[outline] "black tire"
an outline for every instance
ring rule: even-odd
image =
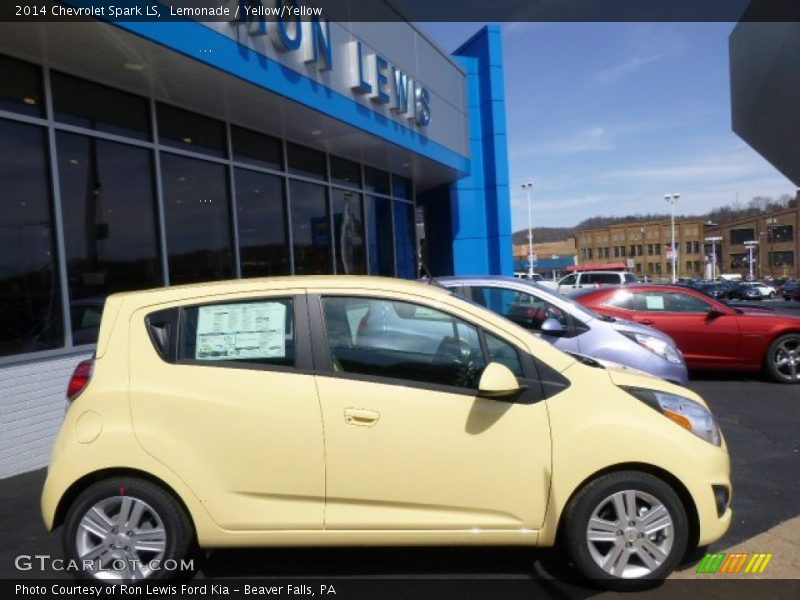
[[[766,369],[771,377],[776,381],[780,383],[791,384],[796,384],[800,383],[800,362],[796,362],[796,372],[799,376],[791,377],[791,370],[785,373],[780,371],[776,363],[782,356],[796,361],[800,361],[800,334],[796,333],[789,333],[775,339],[770,345],[765,358]],[[786,356],[786,351],[780,347],[788,341],[790,346],[795,354],[790,356]]]
[[[564,517],[565,521],[562,540],[571,559],[583,576],[604,588],[622,591],[645,589],[656,585],[674,570],[686,554],[689,537],[689,524],[685,509],[679,497],[672,487],[660,479],[647,473],[632,471],[623,471],[602,476],[590,482],[577,492],[568,505]],[[672,521],[672,525],[639,541],[635,538],[645,536],[634,533],[636,528],[627,526],[631,521],[619,525],[621,529],[609,533],[620,541],[596,542],[587,541],[587,528],[594,512],[602,507],[610,508],[609,500],[617,492],[633,491],[640,495],[653,498],[665,508]],[[611,556],[616,546],[621,543],[632,550],[620,550],[630,556],[627,563],[633,572],[622,576],[604,570],[593,557],[593,552],[601,562]],[[649,571],[640,556],[639,546],[647,541],[657,543],[666,543],[670,538],[672,542],[659,565],[648,572],[637,573],[636,571]],[[607,545],[607,554],[601,551]],[[645,517],[646,513],[639,512],[640,516]],[[653,555],[647,554],[651,561]],[[631,541],[624,542],[630,536]],[[615,562],[614,567],[620,566]]]
[[[69,507],[64,524],[62,538],[64,554],[67,560],[74,560],[81,569],[77,574],[80,578],[87,579],[99,584],[111,584],[134,580],[127,573],[120,570],[120,575],[113,577],[113,571],[114,559],[131,562],[124,550],[135,546],[117,546],[133,539],[122,536],[132,533],[136,535],[136,524],[126,524],[132,531],[122,531],[116,522],[97,520],[112,530],[106,541],[102,542],[102,537],[93,532],[87,533],[87,528],[79,528],[83,519],[91,509],[100,503],[104,503],[103,510],[107,517],[118,507],[118,519],[124,502],[142,508],[140,524],[150,534],[164,528],[163,553],[145,550],[136,554],[136,559],[146,566],[141,573],[146,581],[150,581],[189,578],[195,567],[189,562],[189,568],[184,568],[180,561],[190,561],[196,557],[195,533],[191,520],[182,506],[172,495],[161,487],[144,479],[133,477],[113,477],[93,484],[83,491]],[[100,569],[82,568],[87,543],[93,546],[104,558]],[[84,554],[79,549],[79,544],[83,545]],[[151,563],[162,568],[150,568]]]

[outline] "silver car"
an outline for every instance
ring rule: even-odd
[[[688,380],[687,369],[682,355],[671,338],[658,330],[630,321],[598,314],[570,299],[533,282],[508,277],[490,276],[470,277],[438,277],[436,282],[534,332],[563,351],[582,354],[600,360],[610,361],[642,371],[684,386]]]

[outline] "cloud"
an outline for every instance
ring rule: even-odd
[[[606,128],[602,126],[593,126],[549,140],[539,142],[518,144],[512,147],[512,155],[519,156],[548,155],[556,155],[560,156],[595,151],[606,151],[614,148],[614,143],[608,136]]]
[[[595,79],[600,82],[606,84],[612,83],[620,80],[634,73],[643,67],[663,59],[669,56],[673,53],[674,49],[668,49],[657,52],[638,56],[633,56],[617,64],[597,72],[595,75]]]

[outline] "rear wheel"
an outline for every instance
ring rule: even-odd
[[[171,579],[189,575],[192,567],[181,563],[191,557],[194,546],[194,531],[189,517],[175,498],[160,487],[143,479],[123,477],[99,481],[82,492],[68,510],[63,531],[64,554],[82,568],[80,575],[98,582],[111,584],[126,581]]]
[[[767,353],[766,362],[767,369],[772,377],[777,381],[783,383],[795,384],[800,383],[800,334],[792,333],[777,337],[771,344]]]
[[[567,509],[564,534],[567,552],[583,575],[609,589],[626,590],[645,588],[665,578],[678,564],[685,555],[689,537],[689,525],[685,510],[675,491],[662,480],[643,472],[627,471],[603,476],[591,482],[576,494]]]

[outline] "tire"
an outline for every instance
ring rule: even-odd
[[[101,584],[114,584],[126,581],[143,580],[150,581],[185,578],[191,575],[193,567],[176,569],[171,561],[181,562],[194,558],[196,545],[193,526],[185,510],[173,496],[161,487],[144,479],[132,477],[115,477],[94,483],[81,493],[68,509],[63,530],[63,543],[64,555],[80,567],[79,576]],[[131,523],[120,529],[117,523],[124,506]],[[84,560],[95,562],[84,569]],[[136,535],[141,546],[136,549]]]
[[[607,589],[623,591],[643,589],[656,585],[674,570],[686,554],[689,537],[689,524],[685,508],[675,491],[664,481],[646,473],[634,471],[623,471],[602,476],[590,482],[575,495],[566,509],[563,541],[568,554],[579,571],[588,579]],[[648,522],[647,517],[649,511],[655,511],[652,522]],[[628,512],[630,498],[634,499],[632,512]],[[590,531],[590,522],[594,519],[595,524]],[[596,538],[590,542],[589,535]]]
[[[769,293],[769,299],[774,299],[776,296],[777,295],[775,291]]]
[[[767,371],[774,380],[781,383],[792,384],[800,384],[800,333],[790,333],[776,338],[770,345],[765,360]]]

